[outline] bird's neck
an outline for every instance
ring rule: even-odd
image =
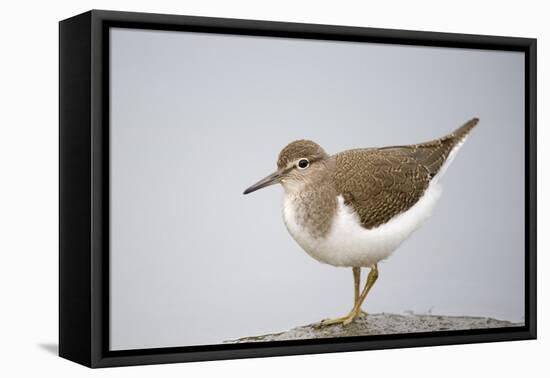
[[[337,193],[335,189],[332,177],[327,171],[326,174],[321,175],[298,185],[285,188],[285,216],[289,216],[293,217],[293,221],[314,237],[324,237],[329,233],[333,219],[337,210]]]

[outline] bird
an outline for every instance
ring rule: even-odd
[[[284,190],[283,205],[283,217],[287,230],[300,247],[315,260],[332,266],[352,268],[354,287],[354,306],[345,316],[320,320],[319,326],[348,325],[366,313],[361,308],[368,294],[379,277],[378,263],[387,258],[429,218],[442,192],[441,178],[479,119],[473,118],[449,134],[438,139],[416,144],[352,149],[330,155],[317,143],[304,139],[291,142],[280,151],[277,161],[277,170],[245,190],[244,195],[275,184],[281,184]],[[361,268],[370,268],[364,287],[361,291]]]

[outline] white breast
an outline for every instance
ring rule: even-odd
[[[299,245],[312,257],[321,262],[335,266],[356,267],[367,267],[389,257],[399,246],[406,239],[429,217],[441,193],[441,187],[437,184],[437,180],[432,180],[428,188],[418,202],[407,211],[396,216],[386,223],[374,229],[367,229],[361,226],[359,218],[352,208],[344,204],[342,196],[338,196],[338,208],[329,232],[326,236],[319,238],[312,237],[305,228],[301,227],[296,221],[297,198],[291,194],[286,194],[284,200],[284,218],[287,229]]]

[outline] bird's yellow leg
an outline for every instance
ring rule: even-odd
[[[318,325],[322,327],[340,323],[345,326],[349,324],[359,317],[361,313],[361,306],[378,277],[378,271],[377,266],[375,263],[372,267],[367,278],[367,281],[363,290],[359,297],[351,311],[346,315],[342,317],[332,319],[328,319],[322,320]],[[355,276],[355,270],[354,272],[354,278]]]
[[[359,298],[360,294],[360,284],[361,268],[359,267],[354,267],[352,268],[354,279],[354,307],[357,302]],[[361,314],[366,315],[364,316],[368,315],[366,311],[361,310]]]

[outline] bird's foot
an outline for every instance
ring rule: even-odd
[[[362,314],[366,314],[367,313],[359,309],[354,308],[350,313],[342,317],[335,318],[331,319],[324,319],[319,322],[317,326],[320,328],[323,327],[339,324],[343,325],[341,326],[346,326],[350,324]]]

